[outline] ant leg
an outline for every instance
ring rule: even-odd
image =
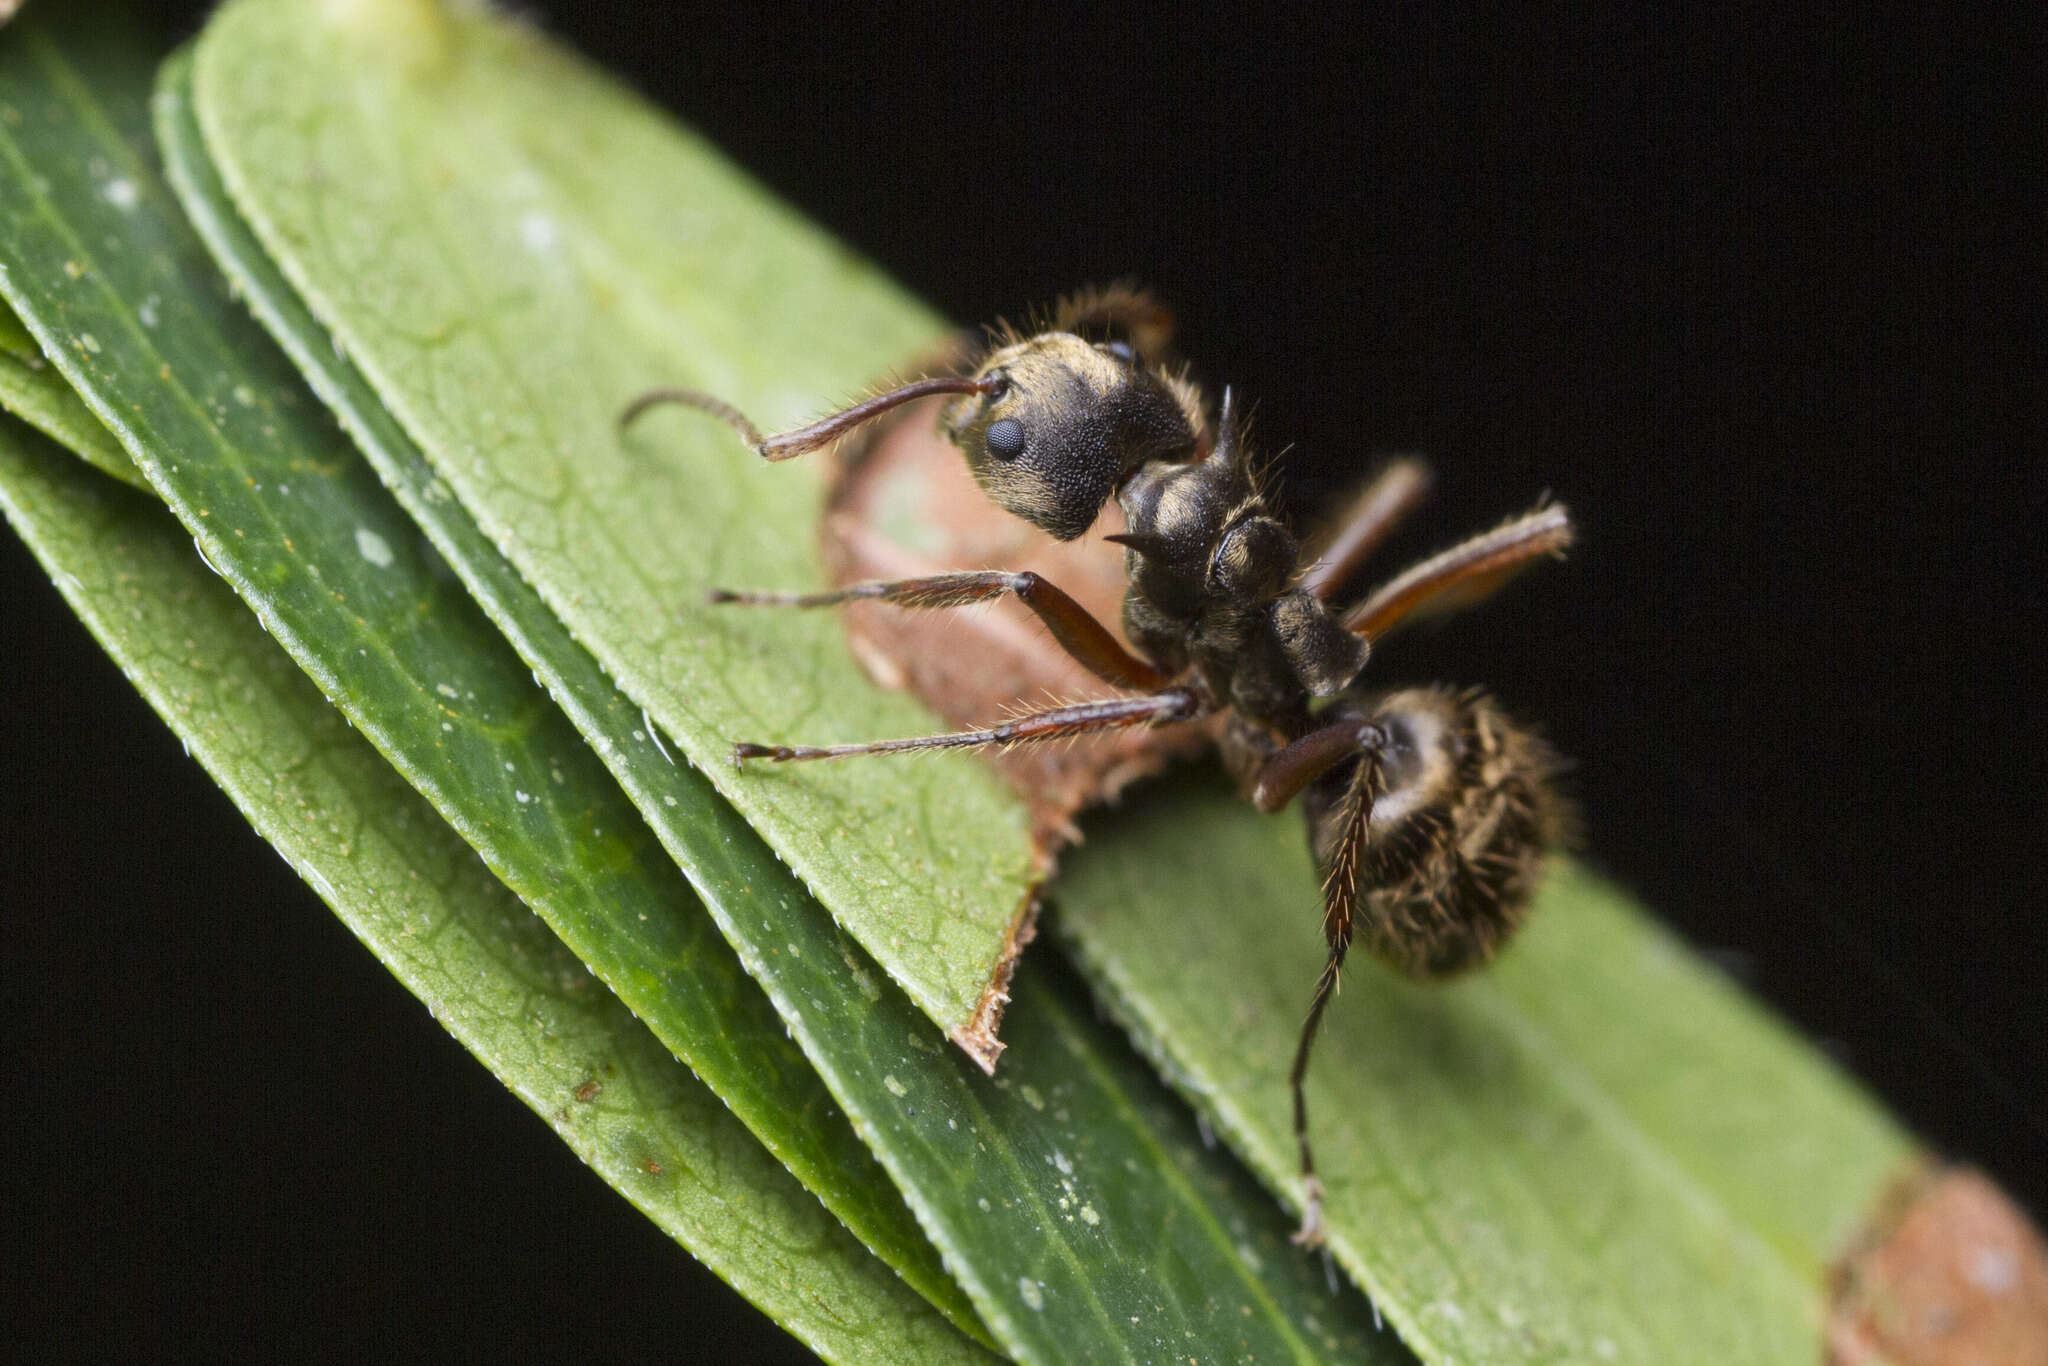
[[[1384,729],[1375,723],[1353,717],[1314,730],[1265,758],[1253,777],[1250,798],[1258,809],[1269,814],[1283,809],[1295,796],[1334,767],[1363,750],[1377,750],[1387,742]]]
[[[1303,1247],[1319,1247],[1326,1236],[1322,1221],[1322,1186],[1316,1174],[1309,1135],[1305,1083],[1312,1050],[1324,1011],[1337,986],[1346,954],[1352,940],[1361,858],[1370,834],[1370,814],[1381,785],[1376,748],[1367,748],[1358,773],[1353,779],[1337,818],[1343,823],[1323,886],[1325,905],[1324,930],[1329,953],[1312,998],[1288,1076],[1293,1105],[1293,1127],[1299,1153],[1304,1205],[1302,1226],[1291,1240]]]
[[[1351,579],[1404,517],[1416,508],[1428,494],[1433,477],[1426,463],[1415,457],[1399,457],[1385,464],[1354,497],[1340,522],[1334,539],[1302,576],[1298,585],[1326,603],[1339,599]]]
[[[1316,1174],[1309,1136],[1304,1082],[1316,1033],[1323,1013],[1337,985],[1348,942],[1332,943],[1326,966],[1319,977],[1307,1019],[1304,1024],[1288,1078],[1293,1104],[1293,1129],[1298,1147],[1303,1197],[1302,1224],[1290,1241],[1305,1248],[1320,1247],[1326,1236],[1322,1215],[1323,1188]]]
[[[713,589],[709,595],[710,602],[773,606],[821,607],[859,600],[882,601],[913,609],[944,609],[990,601],[1010,594],[1032,610],[1070,656],[1111,686],[1135,690],[1158,690],[1168,681],[1165,675],[1124,648],[1113,634],[1067,593],[1033,572],[963,571],[904,580],[857,583],[836,591],[813,593],[750,592]]]
[[[1155,365],[1166,359],[1175,326],[1174,314],[1150,293],[1126,281],[1087,289],[1061,299],[1049,320],[1050,330],[1072,332],[1099,327],[1118,327],[1128,334],[1133,351],[1148,364]]]
[[[1545,503],[1530,512],[1469,539],[1403,572],[1343,615],[1341,625],[1371,642],[1407,621],[1456,610],[1471,605],[1496,591],[1539,558],[1560,555],[1572,542],[1575,534],[1565,507]]]
[[[779,762],[827,759],[866,755],[1013,744],[1061,738],[1096,731],[1168,724],[1193,719],[1200,711],[1198,699],[1188,689],[1176,688],[1145,696],[1076,704],[1029,714],[990,728],[911,738],[816,747],[763,745],[743,742],[733,746],[732,761],[739,768],[749,759],[767,759]]]

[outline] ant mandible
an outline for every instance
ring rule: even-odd
[[[1261,483],[1229,388],[1213,419],[1199,389],[1165,360],[1171,317],[1144,292],[1116,286],[1067,299],[1034,336],[999,329],[969,373],[909,382],[803,427],[765,436],[733,406],[693,389],[658,389],[633,400],[621,423],[662,402],[693,406],[731,425],[760,457],[774,462],[813,452],[907,402],[949,394],[938,424],[991,500],[1064,542],[1082,536],[1111,498],[1122,508],[1127,582],[1121,622],[1135,653],[1060,588],[1036,574],[981,570],[855,584],[820,594],[712,591],[712,602],[816,607],[869,599],[912,609],[947,609],[1011,596],[1025,604],[1078,663],[1126,696],[1038,710],[987,728],[913,738],[818,746],[736,743],[732,759],[782,762],[1024,743],[1126,728],[1170,726],[1226,712],[1219,747],[1246,797],[1269,813],[1300,796],[1322,885],[1327,953],[1288,1073],[1305,1208],[1297,1243],[1316,1245],[1324,1237],[1303,1085],[1317,1029],[1353,940],[1406,975],[1435,979],[1486,962],[1523,919],[1547,849],[1561,838],[1566,810],[1550,787],[1558,763],[1550,748],[1481,693],[1432,687],[1373,693],[1356,687],[1374,642],[1402,624],[1477,602],[1540,558],[1561,554],[1574,537],[1566,509],[1551,502],[1449,548],[1355,600],[1346,591],[1362,564],[1426,492],[1428,473],[1412,459],[1386,465],[1349,504],[1327,549],[1311,563]]]

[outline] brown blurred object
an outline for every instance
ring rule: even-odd
[[[2048,1245],[2019,1209],[1981,1173],[1961,1168],[1929,1168],[1900,1183],[1863,1237],[1832,1271],[1826,1359],[1830,1366],[1854,1366],[1882,1362],[1892,1366],[2048,1366]]]

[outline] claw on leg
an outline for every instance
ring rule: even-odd
[[[1304,1207],[1301,1227],[1290,1238],[1294,1245],[1309,1249],[1319,1248],[1323,1245],[1326,1235],[1322,1214],[1323,1187],[1312,1173],[1303,1178]]]

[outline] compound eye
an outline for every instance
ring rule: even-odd
[[[990,456],[1001,461],[1012,461],[1022,454],[1026,444],[1026,433],[1023,424],[1018,419],[1006,417],[993,422],[986,431],[985,444]]]

